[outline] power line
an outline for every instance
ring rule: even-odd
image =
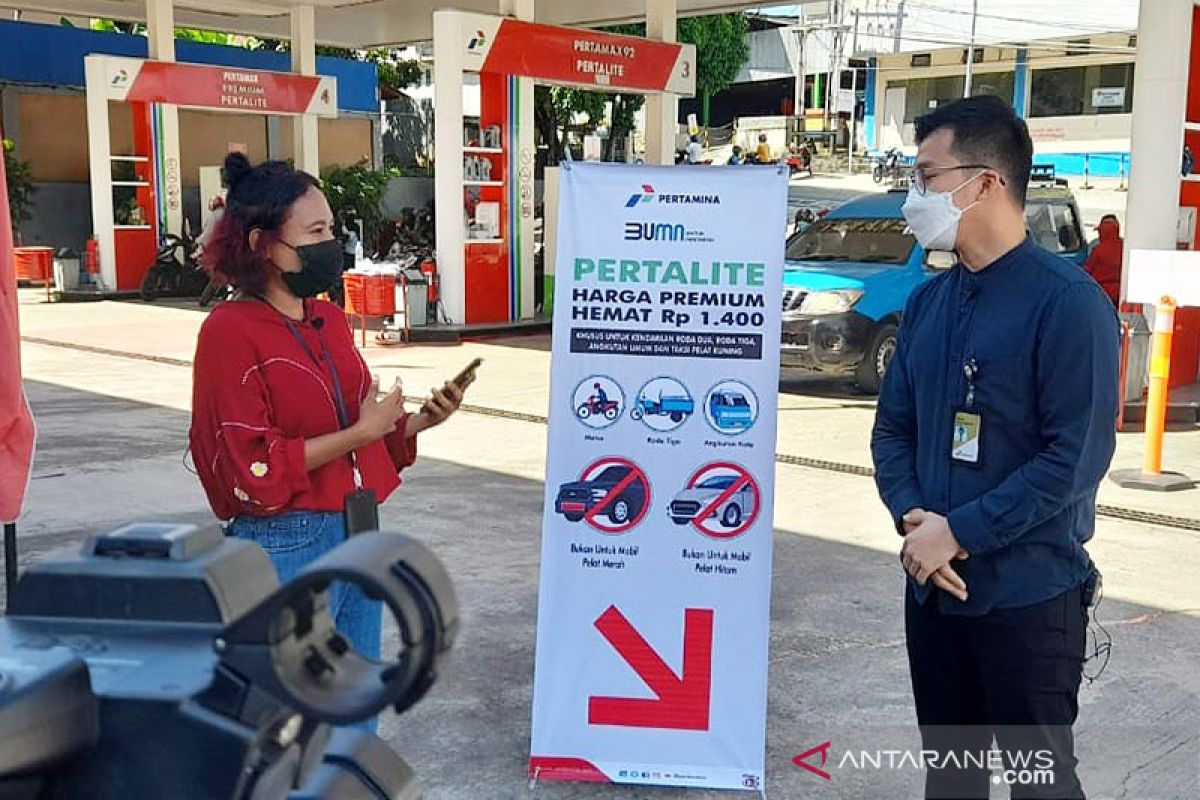
[[[1075,44],[1066,42],[990,41],[984,42],[976,41],[975,48],[1011,48],[1042,52],[1051,52],[1068,51],[1072,54],[1113,55],[1132,56],[1136,54],[1136,48],[1114,45]],[[905,40],[922,43],[937,44],[967,48],[969,44],[968,40],[944,38],[945,32],[913,31],[906,29],[904,35]],[[860,34],[860,38],[888,38],[870,34]],[[893,53],[880,51],[881,55],[898,55]]]
[[[1074,30],[1078,30],[1082,33],[1087,30],[1093,30],[1075,22],[1061,21],[1050,21],[1039,19],[1017,17],[979,12],[976,16],[981,19],[1013,22],[1048,27],[1055,27]],[[971,16],[972,12],[965,9],[953,8],[909,0],[907,6],[947,14],[963,16]],[[1056,6],[1049,6],[1042,11],[1055,8]],[[1100,29],[1093,29],[1097,32],[1107,32]],[[1058,3],[1057,7],[1061,7],[1063,3]],[[1086,13],[1081,9],[1080,14]]]

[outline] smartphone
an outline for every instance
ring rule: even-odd
[[[465,389],[475,379],[475,370],[483,363],[483,358],[475,358],[456,376],[453,379],[453,383],[461,389]]]

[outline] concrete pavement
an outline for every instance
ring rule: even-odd
[[[463,605],[462,636],[441,682],[427,700],[402,717],[384,719],[384,735],[417,767],[433,800],[479,798],[723,797],[727,794],[572,785],[543,785],[530,792],[525,782],[546,428],[536,422],[465,413],[421,438],[421,458],[383,511],[383,521],[428,541],[451,568]],[[768,738],[768,797],[884,798],[917,796],[921,776],[910,771],[839,771],[826,783],[790,763],[793,756],[827,740],[838,750],[917,747],[903,648],[898,542],[868,478],[783,464],[778,467]],[[23,366],[39,429],[39,450],[21,533],[24,560],[78,544],[84,535],[139,516],[200,521],[208,517],[202,493],[184,463],[192,349],[200,312],[117,303],[49,307],[22,293]],[[1078,737],[1084,782],[1092,798],[1188,798],[1200,795],[1200,711],[1195,668],[1200,649],[1200,533],[1102,517],[1092,552],[1105,573],[1107,597],[1099,614],[1115,639],[1113,660],[1100,680],[1083,691]],[[540,416],[546,414],[549,355],[544,337],[449,347],[368,348],[367,359],[386,381],[400,373],[410,394],[420,394],[478,354],[486,360],[469,400],[477,406]],[[865,465],[872,403],[827,382],[788,379],[782,387],[779,451],[808,458]],[[1105,485],[1103,502],[1200,519],[1200,490],[1167,497],[1138,495]],[[1200,475],[1200,432],[1168,434],[1167,465]],[[1140,435],[1122,435],[1118,459],[1138,456]]]

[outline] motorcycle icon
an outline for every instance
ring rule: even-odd
[[[615,400],[607,399],[601,400],[597,395],[591,395],[575,409],[579,419],[584,420],[594,416],[601,416],[610,421],[617,419],[620,414],[620,404]]]

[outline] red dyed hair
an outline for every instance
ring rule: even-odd
[[[259,294],[264,291],[272,273],[276,268],[268,255],[272,244],[279,240],[279,233],[295,202],[308,191],[320,186],[316,178],[281,161],[267,161],[253,167],[243,153],[232,153],[225,159],[224,172],[228,189],[225,212],[215,227],[202,255],[202,264],[210,274],[218,274],[237,288],[252,294]],[[256,229],[262,231],[255,248],[250,247],[250,233]]]

